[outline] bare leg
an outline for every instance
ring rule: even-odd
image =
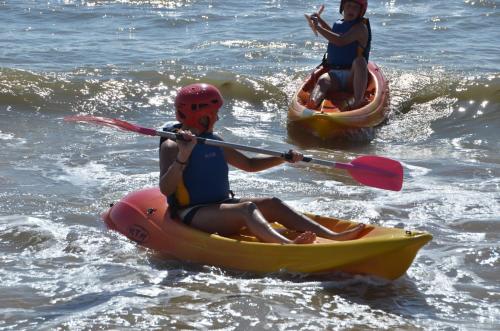
[[[354,103],[351,108],[357,108],[361,106],[364,101],[364,95],[366,90],[368,78],[368,74],[367,63],[364,57],[359,56],[353,62],[351,69],[351,82],[349,82],[349,85],[352,86],[354,94]]]
[[[360,224],[352,229],[339,233],[334,232],[314,221],[295,211],[278,198],[264,198],[253,200],[266,219],[270,221],[278,221],[287,228],[300,231],[310,231],[322,237],[334,240],[341,241],[349,240],[357,238],[366,225]]]
[[[338,85],[336,81],[333,81],[328,73],[324,73],[326,74],[321,75],[316,84],[310,95],[310,99],[307,107],[315,108],[313,109],[318,108],[321,103],[329,91],[338,89]]]
[[[316,238],[314,233],[303,234],[293,241],[283,236],[270,225],[258,209],[255,203],[248,201],[235,204],[223,204],[204,207],[198,210],[193,219],[191,225],[200,230],[211,233],[217,232],[222,235],[229,235],[237,233],[245,226],[260,240],[264,242],[277,243],[288,243],[306,244],[314,242]]]

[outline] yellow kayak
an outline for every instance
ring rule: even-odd
[[[280,244],[262,243],[246,231],[231,237],[225,237],[215,234],[209,234],[185,225],[178,220],[170,218],[165,196],[156,188],[148,188],[128,194],[103,214],[103,218],[108,227],[121,233],[130,239],[145,247],[152,249],[179,260],[224,267],[230,269],[260,273],[269,273],[281,271],[308,273],[321,273],[337,271],[356,274],[373,275],[392,280],[402,276],[410,266],[419,249],[432,239],[431,233],[368,225],[358,239],[347,241],[336,241],[320,238],[315,243],[302,245],[294,244]],[[305,214],[334,231],[343,231],[357,225],[354,222],[316,215]],[[283,228],[279,223],[272,224],[287,237],[293,238],[298,234]]]
[[[361,129],[374,127],[382,123],[387,118],[387,105],[389,98],[389,91],[388,84],[380,68],[372,62],[368,62],[368,82],[365,94],[365,102],[362,107],[354,109],[349,109],[349,101],[353,99],[352,94],[341,92],[334,92],[327,96],[318,108],[309,108],[307,105],[310,94],[320,76],[328,70],[324,67],[320,67],[305,80],[293,97],[288,112],[288,124],[293,128],[298,128],[315,136],[322,139],[330,139],[343,137],[348,133],[359,131]]]

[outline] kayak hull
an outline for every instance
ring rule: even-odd
[[[430,234],[423,232],[409,232],[402,229],[388,228],[368,225],[359,239],[340,242],[319,238],[318,243],[305,245],[261,243],[249,234],[244,232],[230,238],[198,231],[170,217],[165,198],[157,188],[149,188],[130,193],[103,214],[103,218],[108,228],[115,230],[141,245],[159,252],[165,255],[179,260],[224,267],[230,269],[260,273],[269,273],[281,271],[308,273],[322,273],[336,271],[358,274],[372,275],[393,280],[404,274],[411,264],[419,249],[433,238]],[[341,231],[354,227],[356,223],[322,216],[308,215],[322,224],[336,231]],[[282,229],[276,224],[282,233],[291,238],[295,235],[293,231]]]
[[[358,132],[363,129],[372,128],[382,123],[386,118],[388,114],[387,106],[389,98],[389,92],[388,83],[381,70],[375,63],[369,61],[368,66],[369,77],[365,97],[365,105],[356,109],[348,109],[347,102],[352,98],[352,94],[337,92],[332,93],[326,97],[326,99],[318,108],[311,108],[307,106],[310,94],[320,76],[327,71],[326,68],[321,67],[313,72],[301,85],[297,92],[293,96],[288,112],[288,123],[291,127],[300,129],[322,139],[331,139],[348,136],[350,134]]]

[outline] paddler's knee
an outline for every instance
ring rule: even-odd
[[[326,73],[322,75],[321,75],[319,79],[318,78],[317,86],[318,86],[320,90],[324,92],[328,90],[331,84],[331,80],[329,75],[330,74]]]
[[[240,206],[240,211],[246,216],[251,216],[254,211],[258,209],[257,205],[253,202],[251,201],[247,201],[239,204]]]

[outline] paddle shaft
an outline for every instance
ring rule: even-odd
[[[397,191],[401,190],[403,181],[403,169],[401,164],[397,161],[382,157],[376,156],[362,156],[355,159],[348,163],[344,163],[315,159],[309,156],[305,156],[301,161],[335,168],[347,170],[352,178],[365,185],[383,189]],[[87,122],[102,125],[109,126],[150,136],[159,136],[174,140],[182,140],[183,136],[178,133],[163,131],[142,127],[122,120],[110,118],[91,116],[71,116],[65,117],[65,121]],[[269,155],[286,159],[290,159],[290,154],[259,148],[200,137],[196,137],[197,143],[210,145],[224,148],[225,147],[257,153]]]
[[[306,19],[308,22],[310,27],[315,35],[318,36],[318,32],[316,28],[313,24],[312,22],[311,15],[304,14]],[[324,5],[321,5],[318,11],[318,16],[319,14],[320,16],[324,9]]]
[[[204,138],[200,137],[196,137],[197,143],[220,147],[227,147],[239,150],[269,155],[283,158],[288,160],[288,153],[281,152],[265,149],[244,145],[222,141]],[[309,156],[304,156],[302,160],[304,162],[316,164],[326,166],[334,167],[342,169],[348,169],[354,167],[350,164],[344,164],[331,161],[323,160],[319,159],[315,159]],[[182,135],[172,132],[162,131],[145,128],[141,128],[141,133],[153,136],[159,136],[170,139],[175,140],[182,140]]]

